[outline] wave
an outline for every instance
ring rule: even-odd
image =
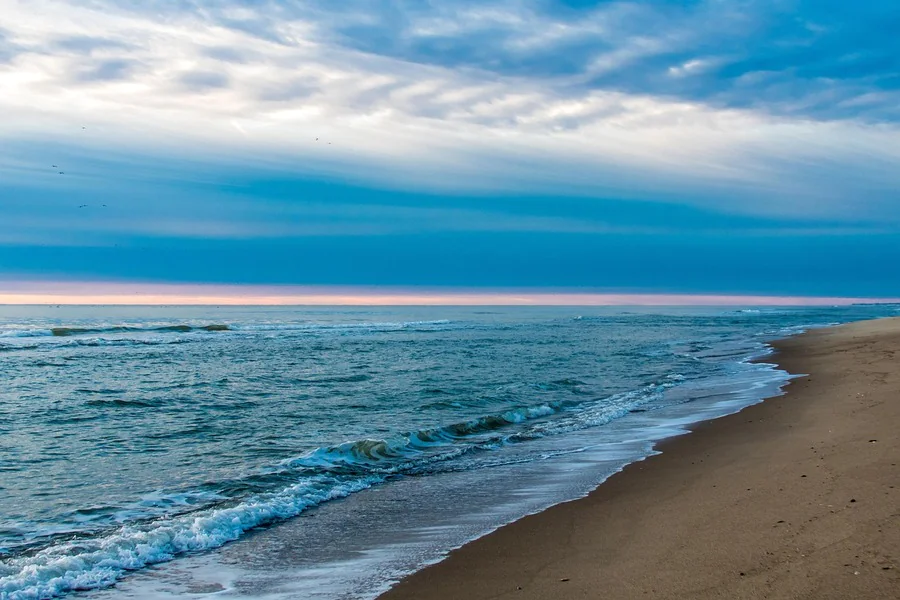
[[[238,504],[171,518],[166,518],[141,525],[127,525],[92,539],[78,539],[62,542],[25,556],[10,559],[0,565],[0,597],[4,600],[19,600],[56,597],[69,592],[107,587],[113,584],[127,572],[168,561],[179,555],[217,548],[253,529],[295,516],[307,509],[327,501],[343,497],[371,486],[379,480],[361,478],[344,482],[326,477],[318,477],[299,482],[277,493],[258,497]]]
[[[495,450],[501,446],[605,424],[656,398],[678,380],[672,379],[633,391],[579,403],[570,400],[523,407],[434,428],[420,429],[384,439],[362,439],[320,448],[275,465],[271,470],[241,479],[204,486],[215,502],[191,508],[190,512],[159,517],[152,512],[128,524],[78,536],[67,535],[49,540],[42,548],[7,558],[0,566],[0,599],[9,600],[56,597],[72,591],[108,587],[131,571],[173,559],[179,555],[213,549],[240,538],[245,532],[296,516],[324,502],[343,497],[381,483],[399,475],[421,475],[489,466],[495,463],[461,462],[453,459]]]
[[[223,324],[213,324],[202,326],[183,325],[177,325],[149,327],[119,326],[100,328],[58,327],[50,329],[51,335],[55,337],[65,337],[88,334],[121,333],[140,333],[145,332],[168,333],[186,333],[194,331],[206,331],[210,332],[229,331],[232,329],[227,325]]]
[[[81,337],[72,337],[59,340],[52,338],[46,338],[52,340],[54,348],[101,347],[157,346],[175,345],[189,343],[189,340],[178,337],[173,338],[157,337],[148,338],[144,337],[138,338]],[[4,347],[0,347],[0,351],[17,351],[34,350],[45,348],[50,344],[10,344]]]
[[[359,383],[368,381],[372,379],[371,375],[363,374],[358,374],[354,375],[330,376],[324,376],[304,378],[298,378],[294,380],[296,383],[303,384],[310,384],[319,385],[337,383]]]
[[[120,346],[124,347],[131,346],[163,346],[176,345],[188,343],[188,339],[180,338],[169,339],[161,338],[119,338],[85,337],[87,338],[76,338],[66,341],[59,346],[62,347],[115,347]]]
[[[114,398],[110,399],[97,399],[86,401],[84,405],[93,407],[106,408],[122,407],[129,408],[152,408],[157,406],[157,403],[140,400],[132,400],[120,398]],[[106,392],[95,392],[98,393],[108,393]],[[83,392],[82,390],[78,390],[79,392]]]
[[[14,329],[0,332],[0,337],[9,338],[54,337],[69,337],[93,334],[148,333],[186,333],[196,331],[216,332],[231,331],[231,326],[223,324],[195,325],[177,324],[176,325],[152,326],[145,327],[124,325],[101,327],[74,327],[64,326],[47,328],[27,329]]]
[[[406,330],[432,326],[450,325],[452,321],[444,319],[434,320],[387,322],[325,323],[279,323],[275,324],[259,323],[237,325],[231,326],[234,331],[248,331],[271,332],[346,330],[368,329],[375,330]]]
[[[202,325],[178,324],[155,326],[118,325],[89,327],[65,326],[23,329],[19,328],[0,331],[0,338],[33,338],[40,337],[63,338],[96,335],[167,333],[214,332],[299,332],[341,330],[417,330],[424,327],[431,327],[451,324],[450,320],[431,320],[427,321],[338,323],[284,323],[214,324]],[[7,349],[22,349],[22,346],[3,346]],[[130,340],[136,343],[142,340]]]
[[[410,460],[421,457],[430,462],[458,456],[461,442],[517,424],[556,414],[565,408],[566,403],[560,402],[515,409],[496,415],[487,415],[471,420],[440,427],[417,430],[386,439],[366,439],[346,442],[338,445],[320,448],[300,457],[285,461],[281,464],[288,469],[323,470],[330,472],[358,472],[362,470],[382,474],[401,472],[408,465]],[[478,448],[477,443],[469,448]]]
[[[304,472],[387,474],[407,474],[421,471],[420,467],[427,465],[431,468],[437,463],[474,451],[493,449],[506,445],[603,425],[628,414],[632,410],[659,398],[667,390],[685,381],[681,375],[674,374],[659,382],[634,390],[588,401],[566,400],[518,408],[498,414],[485,416],[440,427],[421,429],[385,439],[363,439],[321,448],[281,463],[284,468]]]

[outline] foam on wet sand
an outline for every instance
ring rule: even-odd
[[[538,598],[897,598],[900,587],[900,355],[900,319],[881,319],[812,332],[777,343],[779,365],[793,373],[806,373],[789,386],[788,393],[729,416],[693,427],[693,434],[661,443],[662,454],[632,465],[610,479],[587,498],[563,504],[511,524],[452,553],[445,561],[414,574],[381,597],[385,600],[426,597],[435,599]]]

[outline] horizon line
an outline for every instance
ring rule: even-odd
[[[118,282],[66,282],[0,281],[0,305],[64,305],[73,306],[96,305],[117,306],[162,305],[203,306],[225,305],[230,306],[685,306],[746,305],[769,306],[813,306],[900,303],[900,298],[750,294],[638,292],[582,292],[569,290],[509,289],[445,289],[390,286],[319,286],[186,284]]]

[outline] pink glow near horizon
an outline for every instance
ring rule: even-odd
[[[582,293],[578,292],[443,290],[355,287],[205,285],[70,282],[0,282],[0,304],[147,305],[445,305],[588,305],[600,306],[621,305],[843,305],[855,303],[900,303],[898,298],[813,297],[793,296],[637,293]]]

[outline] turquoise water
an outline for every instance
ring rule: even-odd
[[[397,577],[436,559],[447,550],[523,514],[584,493],[622,465],[650,454],[653,440],[682,432],[685,423],[730,412],[777,392],[788,376],[772,367],[747,362],[766,353],[766,341],[810,327],[897,314],[893,305],[822,309],[442,308],[0,307],[0,598],[6,600],[119,590],[153,589],[153,596],[184,593],[187,583],[167,581],[166,568],[206,569],[209,593],[251,595],[240,582],[253,579],[253,595],[311,597],[308,581],[324,597],[368,598]],[[295,586],[274,585],[289,571]]]

